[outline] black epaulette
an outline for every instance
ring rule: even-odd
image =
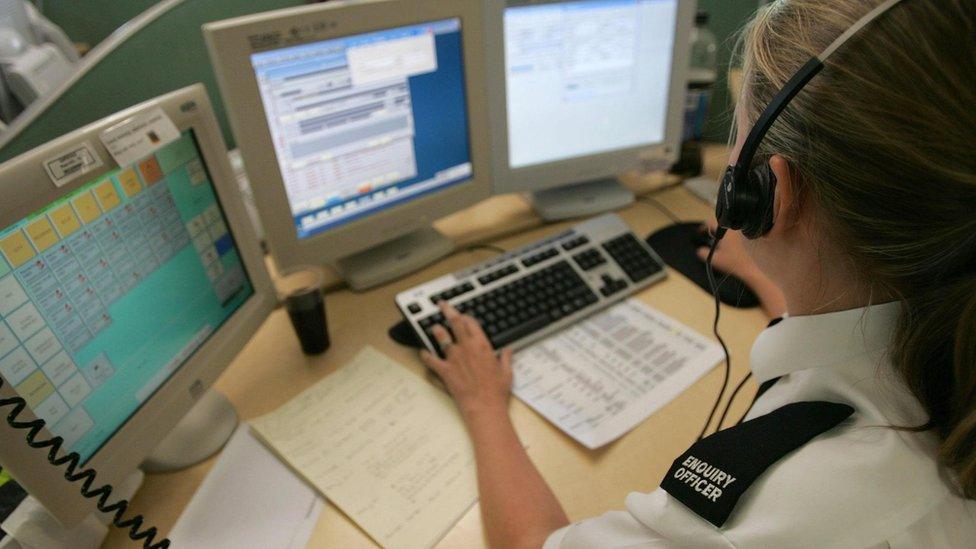
[[[728,519],[739,499],[752,484],[773,464],[819,435],[831,430],[854,413],[854,408],[845,404],[818,401],[792,403],[767,414],[714,434],[697,442],[676,460],[661,483],[661,488],[694,512],[717,527],[721,527]]]

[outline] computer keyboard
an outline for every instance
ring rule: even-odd
[[[666,277],[664,264],[653,250],[632,232],[619,216],[609,214],[583,222],[560,234],[539,241],[467,269],[446,275],[398,294],[396,300],[398,306],[429,350],[443,356],[431,332],[434,325],[447,325],[437,305],[445,299],[461,312],[476,317],[496,350],[505,347],[518,349],[557,331]]]

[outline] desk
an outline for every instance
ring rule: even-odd
[[[244,421],[272,411],[347,362],[365,345],[372,345],[420,375],[426,375],[415,351],[397,345],[387,337],[386,330],[401,318],[393,302],[397,292],[488,258],[493,253],[479,249],[455,254],[409,277],[361,294],[342,288],[328,293],[326,299],[333,348],[322,357],[305,358],[283,309],[275,311],[218,381],[215,387],[230,398]],[[622,508],[628,492],[654,490],[676,456],[691,444],[701,427],[720,388],[723,370],[719,366],[679,397],[622,438],[597,451],[588,451],[514,398],[510,410],[518,432],[531,457],[558,496],[571,520],[578,520]],[[487,240],[509,250],[566,228],[573,222],[544,225],[520,197],[501,195],[442,221],[439,228],[464,244]],[[168,532],[213,464],[214,458],[176,474],[148,475],[131,508],[147,516],[149,522]],[[643,301],[704,334],[710,334],[714,307],[711,297],[680,275],[671,271],[669,278],[637,295]],[[761,311],[724,308],[721,328],[732,354],[732,386],[748,372],[748,351],[767,321]],[[332,505],[326,507],[315,530],[309,547],[372,547],[371,540]],[[479,507],[473,507],[441,542],[440,547],[485,547]],[[654,196],[682,219],[700,220],[710,216],[710,209],[680,186],[661,191]],[[638,235],[646,235],[671,223],[663,213],[648,203],[638,202],[619,213]],[[709,173],[719,173],[727,157],[724,148],[710,148],[706,154]],[[745,410],[756,387],[750,386],[739,398],[729,414],[737,419]],[[112,530],[105,547],[132,547],[121,531]],[[661,184],[660,176],[627,184]]]

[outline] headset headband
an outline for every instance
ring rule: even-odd
[[[827,60],[840,48],[855,36],[864,28],[902,2],[904,0],[886,0],[859,20],[840,36],[820,54],[809,61],[786,83],[762,113],[746,139],[733,169],[735,178],[743,176],[749,169],[761,143],[768,131],[789,103],[824,67]]]

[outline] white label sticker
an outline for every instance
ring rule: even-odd
[[[76,145],[59,155],[44,162],[43,166],[53,183],[60,188],[76,178],[98,168],[103,165],[92,144],[86,141]]]
[[[131,165],[169,143],[176,140],[180,137],[180,132],[165,112],[160,107],[143,114],[132,117],[102,132],[101,140],[117,163],[121,166]]]

